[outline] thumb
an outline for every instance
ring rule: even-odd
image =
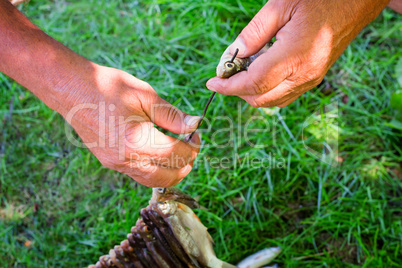
[[[234,54],[237,48],[239,49],[238,56],[241,58],[248,57],[255,54],[261,50],[276,34],[290,19],[291,13],[293,8],[285,1],[271,0],[262,8],[242,31],[233,43],[229,47],[230,53]]]
[[[152,103],[149,107],[150,111],[145,111],[148,115],[153,123],[173,133],[178,134],[184,134],[189,133],[193,131],[197,128],[200,117],[198,116],[192,116],[185,113],[180,110],[161,98],[157,94],[153,99]]]

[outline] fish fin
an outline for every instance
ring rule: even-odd
[[[206,211],[209,211],[209,209],[203,206],[200,206],[198,209]]]
[[[260,251],[246,258],[240,262],[237,266],[239,268],[256,268],[260,267],[269,263],[280,254],[281,250],[279,247],[270,247],[272,248],[267,248]]]
[[[278,264],[275,263],[273,266],[266,266],[260,268],[279,268]]]
[[[222,266],[220,267],[225,268],[236,268],[238,267],[233,265],[222,261]]]
[[[210,241],[213,246],[215,246],[215,243],[212,237],[209,233],[207,229],[207,233],[206,231],[207,235],[207,237],[209,241]]]

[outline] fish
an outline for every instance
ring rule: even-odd
[[[253,55],[245,58],[235,57],[233,61],[231,61],[234,55],[230,53],[229,47],[224,51],[216,68],[216,73],[218,77],[224,78],[228,78],[242,71],[246,71],[250,65],[254,62],[256,58],[265,53],[273,43],[271,42],[263,47],[260,51]]]
[[[267,248],[260,251],[246,258],[239,263],[237,265],[238,268],[243,268],[260,267],[264,265],[269,263],[279,255],[281,251],[281,247],[270,247],[272,248]]]
[[[248,257],[236,266],[221,260],[217,257],[213,249],[214,243],[210,234],[193,210],[200,207],[197,201],[177,188],[171,187],[169,188],[152,188],[152,195],[148,206],[140,210],[140,217],[132,228],[126,239],[109,251],[109,254],[100,257],[98,262],[94,265],[90,265],[89,268],[159,268],[188,268],[257,268],[269,263],[281,252],[279,247],[264,249]]]

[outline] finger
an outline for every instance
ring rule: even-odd
[[[178,134],[184,134],[192,132],[197,128],[200,117],[198,116],[191,116],[175,107],[168,102],[159,97],[154,91],[150,98],[148,98],[147,102],[144,106],[144,110],[152,122],[161,127],[173,133]]]
[[[265,46],[275,35],[290,19],[292,8],[290,1],[269,1],[254,17],[246,27],[242,31],[233,44],[229,46],[230,51],[233,55],[236,49],[239,49],[238,57],[248,57],[255,54]]]
[[[198,154],[200,147],[200,140],[197,134],[193,135],[191,142],[185,142],[170,136],[164,134],[155,128],[152,123],[146,122],[137,125],[135,128],[128,130],[126,141],[121,141],[120,144],[125,144],[126,148],[125,155],[125,159],[136,160],[147,159],[150,163],[172,168],[181,168],[192,162]]]
[[[183,178],[187,176],[192,169],[193,162],[181,168],[169,168],[163,167],[156,165],[151,164],[144,161],[132,161],[122,170],[118,170],[121,172],[126,174],[141,184],[150,187],[170,187],[175,185],[179,183]]]
[[[238,73],[227,79],[216,77],[209,80],[206,85],[208,89],[224,95],[234,95],[238,96],[253,95],[258,95],[269,91],[280,84],[282,82],[290,75],[291,68],[289,67],[291,55],[285,41],[278,39],[268,51],[259,57],[249,66],[248,70]]]
[[[272,107],[277,106],[287,101],[296,96],[299,96],[303,93],[300,93],[304,87],[304,85],[297,85],[291,81],[285,80],[280,84],[276,87],[270,91],[264,94],[258,95],[254,95],[242,96],[240,97],[254,107],[258,108],[259,107]]]
[[[277,105],[278,107],[283,108],[287,106],[292,103],[299,98],[302,94],[298,95],[294,97],[287,100],[281,104]]]

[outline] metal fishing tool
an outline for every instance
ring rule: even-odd
[[[216,94],[216,92],[213,92],[210,97],[204,108],[203,114],[202,115],[195,130],[183,141],[188,142],[190,141],[197,130],[202,123],[203,120],[205,116],[209,106],[213,99]],[[233,64],[233,62],[235,59],[239,51],[238,47],[230,61],[225,64]],[[162,188],[161,191],[161,193],[165,193],[166,189],[167,188]],[[227,66],[230,67],[232,66]]]
[[[187,142],[189,142],[192,138],[195,133],[202,123],[203,120],[205,116],[209,106],[213,99],[216,94],[216,92],[213,92],[204,108],[203,114],[202,115],[195,130],[184,140]],[[237,48],[232,58],[227,64],[233,64],[233,62],[237,55],[239,51],[239,49]]]

